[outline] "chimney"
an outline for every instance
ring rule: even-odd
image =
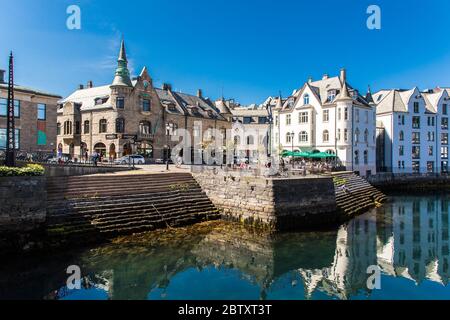
[[[340,72],[340,79],[342,83],[346,82],[346,69],[344,68],[342,68]]]
[[[93,81],[89,80],[91,81],[88,81],[87,86],[87,88],[93,88]]]
[[[82,84],[79,85],[79,90],[83,90],[84,89],[84,85]]]
[[[202,91],[202,89],[198,89],[197,93],[197,97],[202,98],[203,98]]]
[[[325,80],[329,78],[329,75],[328,74],[324,74],[322,78],[322,80]]]
[[[167,91],[171,91],[172,89],[171,85],[167,83],[164,83],[163,86],[163,90]]]
[[[6,83],[5,80],[5,70],[0,69],[0,83]]]

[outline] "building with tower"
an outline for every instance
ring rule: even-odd
[[[194,136],[203,135],[205,131],[211,128],[225,130],[231,127],[226,113],[221,112],[209,98],[204,97],[200,89],[196,95],[192,95],[173,91],[169,84],[164,84],[162,88],[155,88],[151,77],[145,66],[137,77],[132,78],[128,68],[128,63],[124,41],[122,41],[114,78],[111,84],[96,87],[89,81],[87,87],[81,86],[73,93],[61,101],[58,111],[57,129],[58,133],[57,140],[58,152],[69,154],[76,160],[81,160],[95,150],[106,159],[112,160],[125,155],[134,154],[141,154],[150,162],[160,159],[166,159],[177,142],[172,140],[171,136],[176,134],[178,128],[183,128],[189,131],[194,141]]]

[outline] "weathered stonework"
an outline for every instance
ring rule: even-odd
[[[321,178],[292,178],[288,179],[247,176],[243,176],[236,172],[224,172],[217,170],[206,170],[193,173],[195,178],[211,200],[225,217],[243,222],[247,224],[266,226],[272,229],[281,230],[305,228],[337,222],[335,193],[332,178],[327,177]]]

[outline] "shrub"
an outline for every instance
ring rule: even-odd
[[[45,172],[44,168],[40,165],[34,164],[29,164],[24,167],[12,167],[0,166],[0,177],[17,176],[42,176]]]

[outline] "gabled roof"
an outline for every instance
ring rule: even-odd
[[[387,113],[392,112],[406,112],[408,111],[405,103],[404,103],[400,93],[398,90],[381,90],[374,94],[373,98],[376,105],[376,110],[377,114]]]
[[[44,96],[48,97],[61,99],[61,96],[43,91],[15,84],[14,87],[15,90],[20,92],[37,95]],[[6,83],[0,83],[0,90],[8,90],[8,84]]]
[[[80,110],[84,111],[85,110],[94,109],[104,107],[111,107],[110,98],[104,104],[100,105],[96,105],[95,102],[96,98],[109,97],[111,92],[110,85],[101,86],[92,88],[80,89],[76,91],[66,98],[58,102],[62,104],[67,102],[71,102],[76,103],[81,105]]]

